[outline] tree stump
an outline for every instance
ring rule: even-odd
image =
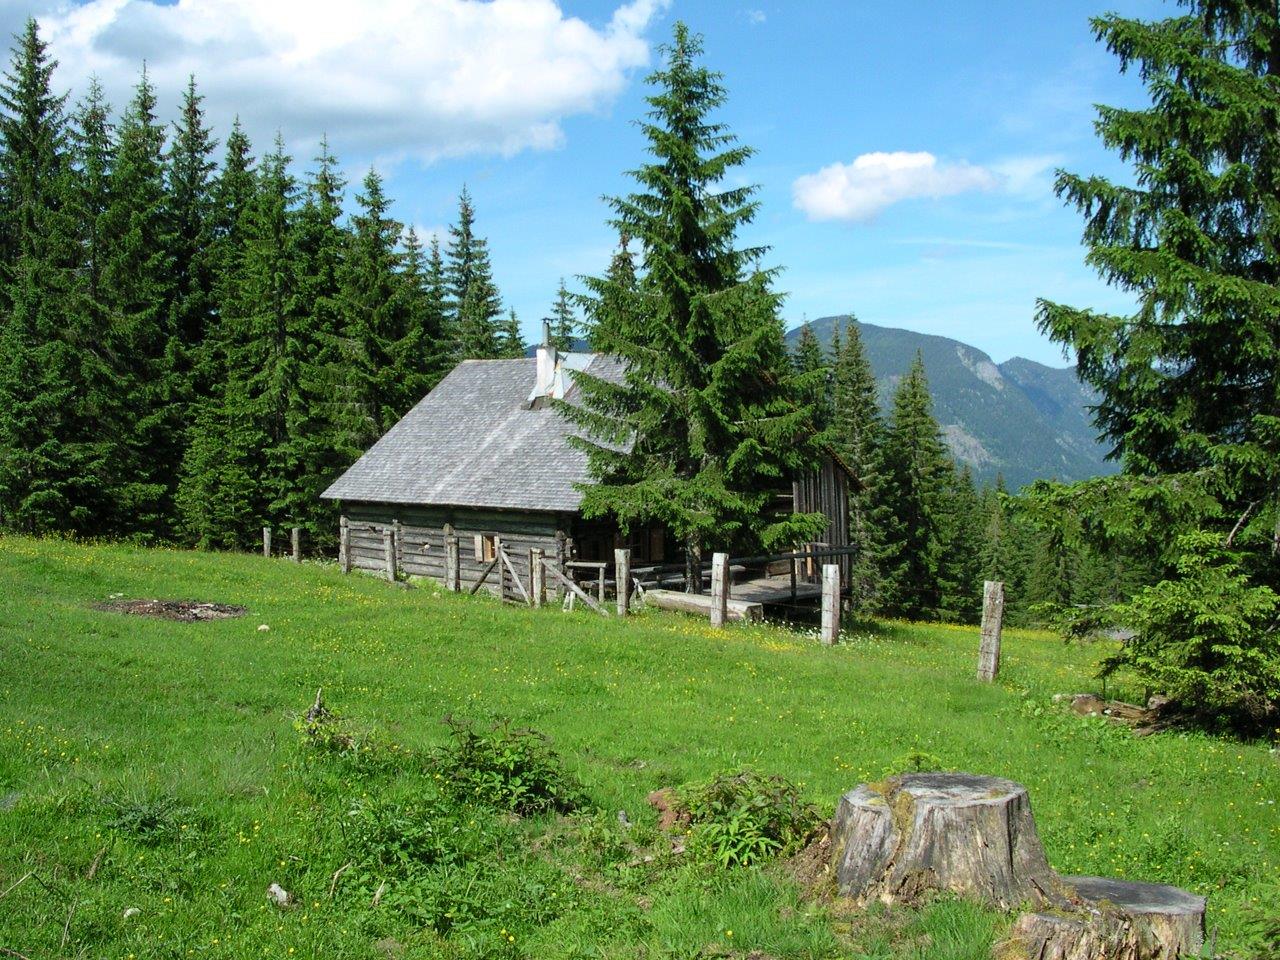
[[[1112,960],[1175,960],[1182,956],[1199,955],[1203,943],[1205,899],[1172,886],[1090,877],[1064,877],[1078,906],[1072,911],[1024,913],[1018,919],[1006,939],[996,946],[995,956],[1001,960],[1094,960],[1100,956]]]
[[[886,903],[917,900],[925,891],[942,890],[1007,909],[1029,902],[1039,905],[1067,905],[1060,886],[1048,863],[1035,827],[1026,788],[1006,779],[962,773],[914,773],[894,777],[879,784],[863,784],[841,797],[832,829],[832,863],[840,893],[864,903],[876,897]]]

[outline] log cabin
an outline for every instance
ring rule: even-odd
[[[633,567],[679,561],[674,545],[660,525],[621,532],[614,523],[581,515],[581,485],[590,483],[586,453],[569,441],[576,429],[548,399],[574,400],[574,375],[581,371],[619,383],[623,373],[620,361],[602,354],[559,351],[545,341],[531,358],[463,361],[321,495],[340,504],[343,525],[348,528],[349,562],[354,568],[385,570],[384,531],[393,530],[396,567],[408,575],[444,580],[446,536],[459,536],[460,579],[464,585],[475,581],[503,547],[523,583],[529,583],[530,550],[537,549],[561,567],[570,560],[612,562],[615,548],[630,548]],[[826,544],[844,547],[848,542],[848,468],[829,455],[815,475],[795,480],[790,491],[780,491],[779,508],[823,513],[828,519]],[[508,580],[494,577],[492,593]]]

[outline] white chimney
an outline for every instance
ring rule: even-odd
[[[559,368],[559,358],[557,348],[550,343],[550,322],[543,320],[543,342],[536,350],[536,382],[529,399],[531,403],[542,397],[551,396],[563,396],[563,389]]]

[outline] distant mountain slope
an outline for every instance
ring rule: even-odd
[[[935,414],[957,459],[970,465],[978,482],[992,482],[999,473],[1012,490],[1041,477],[1070,481],[1115,472],[1115,465],[1103,460],[1108,448],[1099,443],[1087,408],[1095,401],[1091,390],[1076,379],[1073,368],[1056,369],[1018,357],[997,366],[985,352],[950,338],[858,323],[880,389],[882,407],[886,407],[896,382],[905,375],[917,351],[922,353],[935,405]],[[850,323],[849,317],[839,316],[815,320],[810,325],[821,342],[828,345],[834,328]],[[787,333],[793,343],[799,329]]]

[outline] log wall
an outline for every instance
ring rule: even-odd
[[[433,508],[384,504],[346,503],[343,511],[348,520],[351,566],[382,574],[386,568],[383,546],[383,531],[389,528],[396,531],[396,555],[399,568],[408,575],[428,577],[444,584],[446,524],[459,539],[459,565],[462,590],[466,592],[491,562],[484,557],[483,537],[498,537],[526,591],[530,588],[529,549],[542,549],[546,558],[565,562],[573,545],[564,532],[566,520],[552,513],[471,510],[463,508]],[[504,564],[497,565],[481,589],[497,596],[500,570],[504,599],[523,600]]]
[[[827,518],[827,526],[820,541],[833,548],[847,547],[849,543],[849,492],[848,477],[842,468],[837,465],[832,457],[826,456],[817,472],[793,482],[793,508],[796,513],[821,513]],[[848,584],[851,570],[851,557],[841,556],[834,561],[840,566],[841,581]]]

